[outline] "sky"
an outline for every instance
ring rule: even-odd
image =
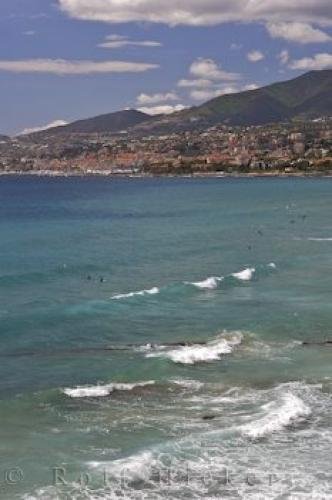
[[[0,134],[15,135],[127,108],[139,109],[150,114],[168,113],[201,103],[219,95],[260,87],[276,81],[288,80],[310,70],[332,68],[332,0],[0,0]]]

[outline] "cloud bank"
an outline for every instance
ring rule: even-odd
[[[323,31],[322,30],[313,28],[310,24],[306,23],[295,22],[293,23],[269,23],[267,26],[268,31],[273,38],[280,38],[288,41],[297,43],[301,44],[316,43],[324,43],[332,40],[332,37]]]
[[[261,22],[312,22],[324,25],[332,25],[332,9],[331,0],[217,0],[167,0],[64,0],[58,0],[59,7],[71,17],[79,19],[112,23],[142,22],[161,23],[173,26],[178,25],[206,26],[230,22],[256,21]]]
[[[321,53],[311,57],[307,57],[300,59],[291,61],[289,64],[289,68],[296,70],[302,70],[306,71],[313,70],[319,70],[328,69],[332,68],[332,54],[326,53]]]
[[[46,73],[58,75],[79,75],[117,73],[139,73],[158,68],[160,65],[145,63],[141,63],[122,61],[85,61],[81,60],[77,61],[59,59],[55,60],[51,59],[31,59],[29,60],[0,60],[0,70],[9,72],[20,73]]]

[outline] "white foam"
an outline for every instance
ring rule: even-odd
[[[96,461],[85,464],[90,468],[96,470],[102,470],[107,473],[110,477],[117,477],[119,478],[125,473],[127,480],[148,480],[155,460],[152,452],[148,451],[143,451],[126,458],[112,461],[102,462]]]
[[[225,279],[222,277],[210,277],[202,281],[196,282],[192,282],[188,283],[200,289],[212,290],[218,288],[219,283]]]
[[[301,420],[311,414],[310,408],[297,396],[289,392],[287,392],[281,396],[281,400],[274,401],[263,406],[262,408],[266,413],[263,417],[241,427],[242,432],[249,437],[254,438],[260,438],[281,430],[291,424]]]
[[[74,398],[97,397],[104,397],[109,395],[115,391],[130,391],[138,387],[143,387],[155,384],[155,381],[146,381],[148,382],[130,383],[113,383],[105,385],[87,386],[81,386],[74,388],[67,388],[63,389],[63,393],[70,397]]]
[[[323,241],[331,242],[332,240],[332,238],[330,237],[326,238],[308,238],[308,241],[325,242]]]
[[[254,274],[256,270],[255,268],[247,268],[237,273],[233,273],[232,276],[237,279],[243,281],[250,281],[253,277]]]
[[[268,264],[268,267],[273,269],[277,269],[275,268],[277,267],[275,263],[272,262]]]
[[[203,345],[196,344],[180,347],[176,349],[168,350],[160,352],[155,352],[147,354],[146,357],[165,357],[171,360],[175,363],[179,363],[183,364],[192,365],[196,363],[218,361],[222,355],[231,354],[235,346],[241,344],[243,337],[242,332],[235,332],[231,335],[225,336],[226,335],[219,336],[215,339]]]
[[[150,289],[149,289],[132,292],[130,292],[126,294],[118,294],[111,297],[111,300],[119,300],[128,298],[132,298],[136,296],[155,295],[159,293],[160,289],[158,287],[154,287]]]

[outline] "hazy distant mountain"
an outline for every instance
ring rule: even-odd
[[[221,96],[213,99],[199,106],[190,108],[170,115],[151,116],[136,110],[128,110],[116,112],[74,122],[68,125],[33,134],[33,138],[38,140],[59,134],[63,135],[73,133],[85,134],[96,133],[117,133],[129,129],[134,133],[140,134],[145,133],[167,133],[179,130],[191,129],[222,123],[232,125],[261,125],[291,120],[295,118],[313,118],[324,115],[332,115],[332,70],[323,70],[321,71],[312,71],[289,81],[273,84],[259,89]]]
[[[34,138],[38,137],[42,138],[56,135],[57,134],[70,134],[74,133],[81,134],[104,133],[115,133],[120,132],[146,121],[152,120],[151,116],[136,110],[123,110],[125,111],[120,111],[97,116],[92,118],[85,119],[73,122],[67,125],[53,128],[32,134]]]
[[[0,135],[0,142],[6,142],[10,140],[10,137],[4,135]]]

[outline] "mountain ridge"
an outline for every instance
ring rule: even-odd
[[[254,126],[287,121],[298,118],[309,119],[324,115],[332,115],[332,69],[308,72],[293,79],[275,83],[256,89],[216,97],[200,105],[167,115],[152,116],[134,109],[113,112],[86,119],[78,120],[64,126],[34,133],[29,136],[34,139],[46,139],[50,136],[72,134],[94,134],[103,133],[118,134],[125,130],[134,134],[152,133],[164,133],[220,124],[235,126]]]
[[[127,129],[148,121],[155,117],[134,109],[127,109],[95,116],[90,118],[77,120],[66,125],[54,127],[43,130],[26,135],[25,137],[40,138],[46,137],[51,135],[78,134],[118,133]]]

